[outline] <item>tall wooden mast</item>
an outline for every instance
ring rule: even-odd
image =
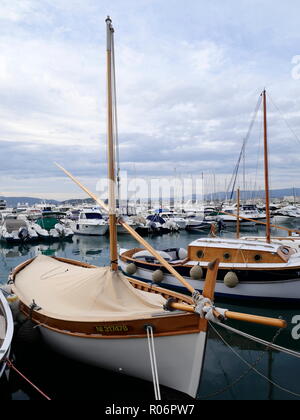
[[[118,270],[117,234],[116,200],[115,170],[115,156],[113,130],[113,97],[112,82],[113,78],[112,69],[113,58],[112,56],[113,52],[112,48],[113,42],[114,31],[111,18],[107,17],[106,21],[107,27],[107,130],[108,134],[107,141],[108,165],[108,180],[109,184],[108,187],[109,217],[110,250],[111,268],[114,272]]]
[[[266,239],[267,243],[271,243],[271,231],[270,208],[270,200],[269,179],[269,175],[268,152],[268,142],[267,119],[267,107],[266,94],[266,90],[264,90],[262,94],[263,98],[264,120],[264,156],[265,178],[265,184],[266,206],[266,219],[267,223],[266,228]]]

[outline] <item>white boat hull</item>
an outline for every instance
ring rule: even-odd
[[[295,217],[280,215],[275,215],[273,218],[273,223],[280,226],[280,224],[289,224],[294,222],[297,221],[297,218]]]
[[[278,281],[255,281],[255,273],[254,271],[251,277],[250,275],[251,280],[241,282],[234,288],[230,288],[225,285],[223,280],[218,280],[216,285],[215,296],[231,299],[263,300],[266,301],[272,300],[277,301],[300,301],[300,279],[293,279]],[[185,290],[180,284],[175,277],[170,274],[165,273],[161,286],[177,290],[182,293],[185,293]],[[135,279],[152,283],[153,281],[152,277],[154,270],[138,267],[136,272],[133,276],[129,276]],[[204,284],[204,280],[194,280],[189,277],[183,276],[196,290],[203,291]],[[128,264],[120,259],[119,264],[123,272],[128,276],[126,268]],[[222,263],[219,268],[222,269]]]
[[[129,232],[121,225],[117,225],[117,233],[120,234],[128,234]],[[129,224],[129,225],[132,229],[136,230],[138,226],[137,225],[133,225]]]
[[[104,236],[108,231],[108,225],[106,224],[97,224],[99,225],[93,224],[82,224],[74,223],[72,227],[73,232],[78,235],[97,236]]]
[[[1,318],[0,323],[1,323],[0,328],[0,379],[3,374],[5,370],[6,366],[6,358],[9,357],[11,343],[13,338],[14,328],[14,323],[12,313],[8,303],[1,290],[0,291],[0,314]]]
[[[88,338],[60,333],[44,327],[40,327],[43,337],[53,349],[67,357],[102,368],[121,373],[148,381],[152,381],[152,375],[147,338],[129,338],[125,339],[101,338]],[[159,383],[163,385],[187,394],[195,398],[196,397],[202,370],[206,341],[206,332],[198,332],[200,333],[158,337],[154,337],[154,343],[158,369]]]

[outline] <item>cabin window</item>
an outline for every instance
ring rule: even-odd
[[[231,258],[231,254],[229,253],[225,253],[223,256],[225,260],[230,260]]]
[[[95,219],[99,220],[103,219],[102,215],[99,213],[85,213],[85,218],[91,220]]]
[[[203,250],[199,250],[198,252],[197,250],[197,257],[200,259],[204,257],[204,251]]]
[[[262,260],[262,256],[259,254],[258,254],[254,256],[254,260],[257,262],[261,261]]]
[[[282,253],[285,255],[289,255],[290,251],[289,248],[285,248],[285,247],[281,249]]]

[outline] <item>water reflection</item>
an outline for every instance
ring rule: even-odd
[[[268,378],[300,394],[300,361],[290,356],[272,351],[268,351],[261,345],[220,329],[216,329],[230,346],[226,346],[214,331],[210,331],[205,362],[203,380],[199,389],[198,398],[207,398],[213,395],[212,399],[296,399],[291,395],[276,388],[256,373],[232,352],[231,348]],[[62,358],[40,344],[35,346],[35,352],[25,352],[24,347],[16,349],[20,365],[30,377],[46,391],[57,399],[113,399],[118,400],[131,399],[134,391],[142,400],[153,398],[152,385],[84,366]],[[101,266],[109,264],[109,237],[91,237],[75,236],[72,241],[13,246],[0,245],[0,283],[5,283],[11,269],[29,258],[33,258],[40,253],[47,255],[74,259]],[[253,306],[243,303],[233,303],[218,301],[216,304],[234,311],[273,317],[282,317],[288,321],[288,328],[280,333],[275,343],[300,352],[300,340],[293,339],[292,332],[295,326],[292,322],[295,315],[300,315],[300,307],[286,305],[266,305],[262,304]],[[183,232],[161,236],[148,237],[149,242],[156,248],[184,247],[200,236],[199,233],[190,233]],[[17,376],[12,373],[9,384],[9,399],[40,399],[38,395],[26,386]],[[272,342],[276,329],[231,321],[229,325],[265,340]],[[119,235],[119,247],[126,248],[136,247],[136,242],[128,235]],[[105,392],[99,395],[99,377],[105,378],[107,384],[114,382],[114,386],[108,385]],[[174,393],[165,390],[164,398],[174,398]],[[263,235],[264,228],[251,233],[257,235]],[[75,386],[73,382],[74,370],[78,379]],[[234,237],[234,232],[227,232],[223,235]],[[275,235],[283,233],[274,231]]]

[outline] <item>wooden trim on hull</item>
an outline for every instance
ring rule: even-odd
[[[73,265],[82,267],[87,268],[95,268],[97,267],[86,263],[74,260],[71,260],[63,258],[55,257],[50,257],[58,261]],[[25,268],[33,262],[35,258],[31,258],[33,259],[28,260],[21,264],[16,267],[13,271],[11,277],[12,280],[14,280],[16,275]]]
[[[207,331],[207,321],[199,318],[197,314],[169,314],[141,320],[101,322],[85,322],[67,321],[51,318],[36,312],[31,313],[30,308],[20,302],[20,309],[24,315],[35,323],[59,333],[81,337],[99,339],[119,339],[142,338],[148,337],[144,328],[148,325],[153,326],[154,332],[156,337],[195,334]]]

